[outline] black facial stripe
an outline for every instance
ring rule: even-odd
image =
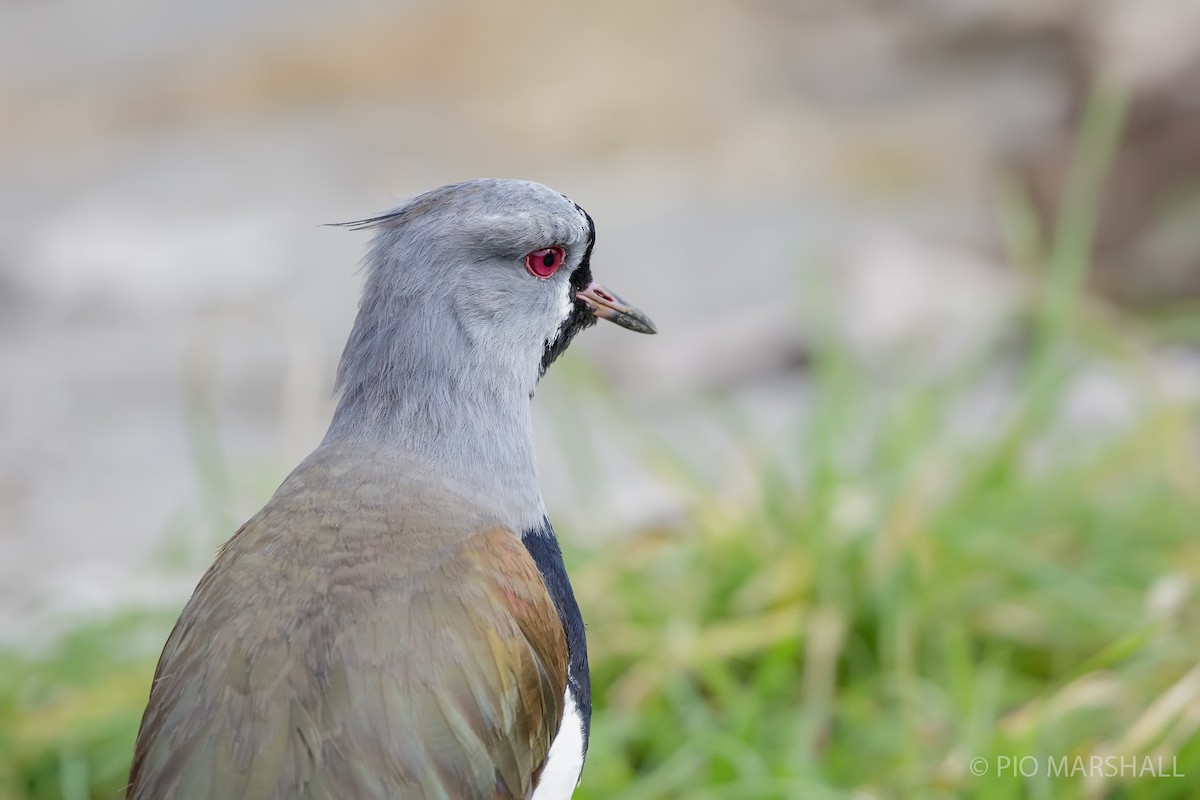
[[[595,243],[595,225],[589,214],[574,203],[576,209],[584,216],[588,225],[587,243],[579,264],[571,274],[569,280],[570,291],[572,299],[571,310],[553,338],[546,341],[539,376],[543,375],[556,358],[565,351],[574,337],[581,331],[595,324],[596,319],[590,308],[576,297],[577,293],[587,287],[592,281],[592,273],[590,267],[590,259]]]
[[[568,651],[568,687],[571,697],[579,711],[583,728],[583,749],[586,754],[590,732],[592,708],[590,673],[587,650],[585,626],[566,572],[558,540],[548,519],[544,517],[541,526],[524,532],[521,539],[536,564],[554,604],[564,630]]]
[[[595,243],[595,226],[591,217],[576,204],[576,209],[582,213],[588,224],[588,230],[587,243],[579,265],[572,274],[570,280],[572,294],[584,289],[592,282],[592,275],[590,267],[590,259]],[[575,298],[574,303],[581,306],[585,305]]]

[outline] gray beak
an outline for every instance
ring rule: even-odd
[[[593,281],[584,289],[576,293],[577,298],[591,308],[595,317],[607,320],[635,332],[653,334],[657,332],[654,324],[644,312],[628,304],[619,297]]]

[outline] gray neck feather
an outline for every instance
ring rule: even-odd
[[[450,293],[407,293],[389,277],[392,271],[371,263],[359,313],[337,371],[341,398],[322,446],[362,444],[366,450],[388,452],[438,477],[449,487],[498,516],[499,521],[520,533],[540,524],[545,512],[538,482],[529,400],[536,377],[536,366],[519,369],[514,357],[522,354],[488,352],[495,343],[475,334]]]

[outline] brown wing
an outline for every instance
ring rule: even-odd
[[[339,493],[307,488],[267,507],[228,544],[187,605],[163,652],[137,742],[128,797],[149,799],[332,798],[529,798],[562,718],[568,657],[562,628],[539,573],[515,534],[499,527],[458,535],[431,521],[438,514],[400,510],[377,502],[378,486],[366,484],[347,504],[330,500]]]

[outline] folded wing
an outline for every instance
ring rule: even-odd
[[[530,798],[561,720],[567,676],[567,652],[562,627],[540,575],[517,536],[499,527],[464,535],[408,535],[414,544],[395,556],[395,522],[381,509],[375,522],[333,535],[296,535],[295,526],[338,527],[327,515],[313,524],[312,509],[274,513],[270,506],[237,534],[201,582],[171,636],[160,661],[135,752],[128,797],[228,800],[270,798],[334,799]]]

